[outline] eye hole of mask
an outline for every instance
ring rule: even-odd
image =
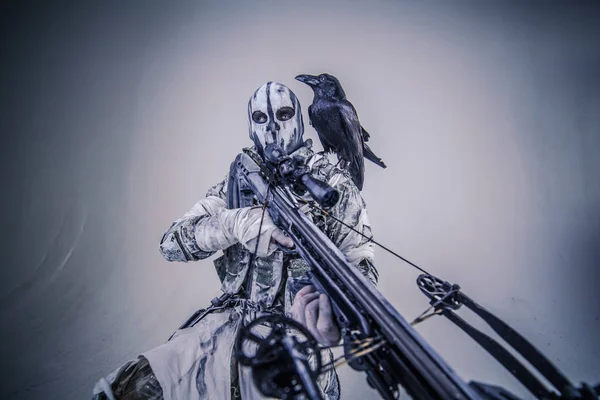
[[[276,116],[278,120],[282,121],[286,121],[290,119],[295,115],[295,111],[293,108],[289,107],[282,107],[276,112]]]
[[[264,113],[260,111],[256,111],[252,114],[252,118],[255,123],[262,124],[266,122],[267,120],[267,115]]]

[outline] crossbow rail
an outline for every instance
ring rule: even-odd
[[[341,252],[329,239],[301,210],[300,206],[287,187],[277,180],[277,175],[246,154],[240,154],[234,163],[239,176],[263,204],[277,225],[286,232],[293,241],[297,252],[312,268],[311,280],[317,289],[330,297],[337,321],[341,328],[345,354],[352,368],[366,373],[369,384],[377,390],[384,399],[397,399],[399,384],[415,399],[455,400],[470,399],[517,399],[502,388],[476,382],[466,383],[450,367],[363,275],[349,263]],[[598,399],[600,388],[586,385],[576,388],[545,358],[522,337],[509,327],[459,291],[456,287],[427,274],[419,277],[418,286],[431,300],[432,307],[459,326],[508,368],[537,397],[543,399],[586,400]],[[463,304],[476,312],[534,365],[557,389],[558,393],[549,390],[509,353],[489,337],[469,325],[452,311]]]

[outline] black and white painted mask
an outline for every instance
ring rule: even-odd
[[[289,155],[303,145],[303,122],[300,104],[294,93],[285,85],[275,82],[269,82],[257,89],[248,104],[249,126],[249,134],[260,154],[264,156],[264,150],[268,144],[272,143],[276,144],[285,150]]]

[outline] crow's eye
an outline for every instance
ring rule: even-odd
[[[286,121],[290,119],[295,115],[295,111],[293,108],[289,107],[282,107],[276,112],[276,116],[278,120],[282,121]]]
[[[264,113],[260,111],[255,111],[252,115],[252,117],[253,121],[259,124],[262,124],[266,122],[267,120],[267,115]]]
[[[325,76],[323,75],[322,74],[319,78],[319,79],[321,82],[325,81]]]

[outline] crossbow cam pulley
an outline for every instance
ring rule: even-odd
[[[322,398],[316,382],[322,366],[320,350],[318,343],[309,331],[301,324],[289,318],[279,315],[269,315],[257,318],[249,324],[241,328],[236,340],[236,358],[241,364],[252,368],[252,376],[255,384],[261,393],[266,396],[284,399],[294,399],[303,394],[309,394],[309,398]]]

